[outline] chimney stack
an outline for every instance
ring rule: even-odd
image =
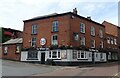
[[[73,13],[76,14],[77,14],[77,8],[75,8],[74,10],[73,8]]]
[[[89,16],[86,18],[89,20],[91,20],[91,17]]]

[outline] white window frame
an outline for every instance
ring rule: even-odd
[[[99,31],[99,37],[102,38],[103,38],[103,30],[101,28]]]
[[[85,24],[84,23],[80,23],[80,31],[81,33],[85,33]]]
[[[99,48],[103,48],[103,42],[103,41],[100,41],[100,45],[102,45],[102,47]]]
[[[117,40],[118,39],[114,38],[114,44],[117,45]]]
[[[93,39],[92,38],[91,44],[91,48],[95,48],[95,40]],[[94,41],[93,43],[92,45],[92,41]],[[93,44],[94,46],[92,46]]]
[[[77,57],[79,59],[83,59],[87,59],[87,52],[85,51],[80,50],[79,52],[78,50]],[[81,56],[81,55],[83,52],[84,56],[83,58]]]
[[[54,45],[58,45],[58,36],[59,35],[56,34],[52,35],[51,40],[51,44]],[[54,35],[55,36],[57,36],[57,40],[53,40]]]
[[[8,47],[6,45],[4,48],[4,54],[7,54],[8,52]]]
[[[111,38],[111,44],[115,44],[113,42],[113,38]]]
[[[78,50],[73,50],[72,53],[72,57],[73,59],[77,59],[78,54]],[[75,55],[74,56],[74,54],[75,54]]]
[[[110,44],[110,37],[107,37],[107,43]]]
[[[53,50],[49,51],[49,59],[61,59],[61,51],[59,50]],[[56,58],[53,58],[53,52],[56,52]],[[60,57],[58,57],[58,56],[60,52]],[[51,52],[51,56],[50,58],[50,54]]]
[[[31,39],[31,46],[34,47],[36,46],[36,37],[34,37],[32,38]],[[34,38],[35,38],[35,41],[33,41],[33,39]],[[33,45],[34,42],[35,45]]]
[[[73,37],[74,35],[74,41],[79,41],[79,34],[78,33],[74,33]]]
[[[91,29],[91,35],[94,36],[95,36],[95,27],[91,26],[90,31]]]
[[[37,25],[36,24],[32,24],[32,34],[37,34]]]
[[[57,21],[53,21],[52,24],[52,32],[58,32],[59,22]]]
[[[86,37],[82,36],[80,38],[80,43],[82,46],[86,46],[85,45],[86,41],[85,43],[85,38]]]

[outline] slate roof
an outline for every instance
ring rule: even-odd
[[[22,43],[23,41],[23,39],[21,38],[17,38],[15,39],[11,39],[7,41],[4,43],[2,44],[4,45],[9,44],[13,44]]]

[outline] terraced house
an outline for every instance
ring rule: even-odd
[[[77,10],[75,9],[74,8],[73,12],[69,12],[58,14],[56,13],[48,15],[32,18],[33,19],[24,20],[23,42],[23,48],[21,54],[21,61],[36,62],[42,63],[46,63],[50,60],[51,60],[56,64],[64,64],[68,65],[73,64],[90,63],[103,62],[107,62],[106,56],[105,43],[105,26],[92,20],[91,17],[83,17],[77,14]]]
[[[119,27],[115,25],[106,21],[105,21],[102,23],[105,27],[106,39],[105,43],[106,45],[105,46],[107,54],[107,60],[109,61],[113,61],[118,60],[118,46],[119,40],[118,42],[119,38],[118,40],[119,37],[118,30],[119,32],[118,28]]]

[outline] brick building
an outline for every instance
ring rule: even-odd
[[[16,60],[20,61],[20,57],[22,45],[22,38],[18,38],[14,39],[11,39],[2,44],[2,57],[3,59]]]
[[[78,15],[76,10],[72,11],[74,12],[70,12],[59,14],[56,13],[44,16],[36,17],[31,19],[25,20],[24,21],[23,41],[23,50],[21,53],[21,61],[36,61],[42,63],[44,63],[50,59],[52,59],[55,63],[64,64],[62,63],[70,64],[74,63],[89,62],[89,63],[96,62],[106,62],[106,55],[104,47],[105,47],[105,43],[104,45],[105,39],[105,26],[101,24],[94,21],[89,17],[86,18],[79,15]]]
[[[3,33],[1,34],[2,36],[2,40],[1,38],[2,42],[3,43],[11,39],[20,38],[22,38],[22,31],[9,28],[5,28],[1,27],[0,30],[1,30],[0,33]]]
[[[119,60],[120,58],[120,27],[117,27],[118,31],[118,50]]]
[[[5,28],[1,27],[0,30],[0,48],[2,51],[2,43],[3,43],[11,39],[20,38],[22,38],[22,31],[9,28]],[[0,57],[1,59],[2,57],[2,52],[1,50]]]
[[[119,43],[118,39],[119,41],[118,36],[119,38],[118,31],[118,26],[112,24],[106,21],[105,20],[102,24],[105,26],[105,30],[106,36],[105,46],[107,54],[107,60],[110,61],[118,60],[118,41]]]

